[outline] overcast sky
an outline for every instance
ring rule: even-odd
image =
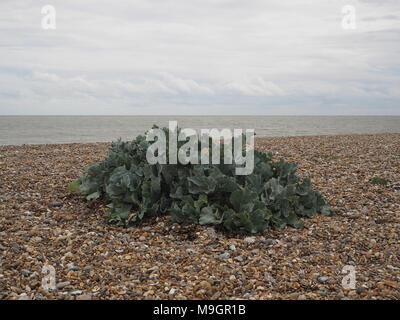
[[[400,0],[137,0],[34,0],[0,0],[0,114],[186,114],[395,114],[400,115]],[[43,30],[41,8],[51,4],[56,10],[56,30]],[[342,7],[351,4],[356,10],[356,29],[344,29]]]

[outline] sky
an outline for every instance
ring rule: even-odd
[[[261,115],[400,115],[400,0],[137,0],[45,0],[0,0],[0,115]],[[52,20],[41,8],[50,4],[55,10],[55,29],[42,28]],[[348,11],[344,6],[352,6],[355,16]]]

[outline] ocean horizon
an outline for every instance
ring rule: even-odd
[[[33,115],[29,116],[19,115],[5,115],[0,117],[0,145],[43,144],[69,143],[109,142],[119,139],[130,140],[143,133],[155,124],[161,127],[168,127],[168,121],[177,121],[179,127],[185,128],[202,129],[254,129],[257,137],[330,135],[359,134],[400,133],[400,116],[361,116],[357,115],[351,116],[327,116],[315,115],[297,116],[285,115],[277,116],[251,115],[207,116],[195,115],[191,116],[167,115],[156,116],[136,115],[129,116],[117,115],[90,115],[84,116],[78,115],[74,116],[64,115]]]

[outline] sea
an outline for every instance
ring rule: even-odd
[[[0,116],[0,145],[44,144],[69,143],[106,142],[114,141],[120,138],[124,140],[132,140],[138,135],[143,134],[155,124],[161,127],[168,127],[169,121],[177,121],[180,128],[206,129],[254,129],[257,137],[332,135],[355,134],[400,133],[400,116]]]

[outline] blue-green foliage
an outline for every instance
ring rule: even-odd
[[[156,164],[151,166],[146,159],[146,153],[150,143],[142,136],[138,136],[133,142],[116,141],[112,143],[108,156],[104,161],[86,166],[84,175],[77,180],[71,183],[71,189],[77,190],[89,200],[100,199],[107,202],[110,209],[108,221],[123,224],[133,224],[147,217],[159,215],[171,215],[174,220],[181,223],[187,222],[218,226],[230,231],[249,233],[257,233],[269,228],[281,229],[288,225],[300,228],[303,224],[300,217],[309,217],[318,212],[330,216],[330,209],[321,194],[311,188],[309,179],[301,180],[295,173],[297,168],[296,164],[282,161],[272,161],[272,154],[254,150],[254,172],[247,176],[235,175],[236,164],[206,165]],[[168,134],[168,129],[162,129]],[[183,142],[179,142],[178,149]]]

